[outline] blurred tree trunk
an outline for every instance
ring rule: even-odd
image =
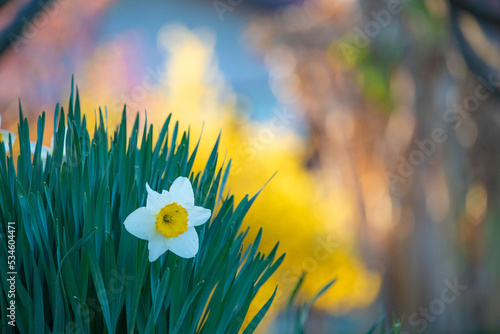
[[[251,27],[253,46],[267,55],[271,69],[278,74],[270,79],[284,86],[278,93],[283,103],[300,112],[309,126],[312,153],[307,164],[320,174],[330,194],[343,193],[336,200],[343,200],[356,210],[349,223],[328,222],[337,228],[342,227],[356,231],[359,243],[368,264],[381,270],[384,276],[382,296],[387,314],[404,315],[404,329],[419,330],[424,328],[430,332],[447,332],[462,333],[498,327],[498,319],[493,318],[490,305],[495,305],[499,292],[499,248],[492,233],[499,235],[497,224],[484,225],[484,215],[472,222],[468,210],[481,205],[481,184],[485,184],[489,204],[498,201],[499,137],[498,101],[491,95],[469,118],[455,112],[452,117],[461,119],[460,127],[450,120],[450,110],[463,103],[466,97],[473,96],[480,81],[467,70],[449,28],[447,5],[444,1],[427,2],[407,1],[400,16],[394,15],[390,24],[363,47],[354,48],[350,37],[375,19],[372,13],[387,9],[387,3],[380,1],[362,1],[360,9],[344,3],[317,0],[284,11],[276,16],[257,20]],[[442,291],[455,281],[468,287],[441,311],[432,314],[442,298]],[[391,185],[391,176],[397,175],[403,159],[406,163],[420,154],[425,156],[394,189]],[[352,49],[355,65],[348,64],[342,51],[342,44]],[[468,208],[470,189],[475,183],[479,196]],[[421,148],[422,142],[433,143],[431,154]],[[431,140],[437,130],[445,140],[438,142]],[[498,217],[498,211],[490,210],[494,217]],[[485,252],[489,247],[494,253]]]

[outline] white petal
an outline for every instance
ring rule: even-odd
[[[125,219],[124,224],[127,231],[138,238],[143,239],[148,239],[151,232],[156,226],[156,218],[148,209],[144,207],[140,207],[134,211]]]
[[[9,131],[5,130],[0,130],[0,142],[3,142],[7,152],[9,149],[9,135],[11,135],[12,139],[12,144],[14,145],[16,137],[17,136],[13,133]]]
[[[11,135],[12,139],[13,146],[16,138],[16,135],[13,133],[7,130],[0,130],[0,142],[3,142],[5,149],[6,152],[9,152],[9,135]],[[0,126],[1,124],[1,115],[0,117]]]
[[[66,156],[66,141],[68,129],[66,126],[65,131],[64,137],[63,148],[63,156]]]
[[[32,154],[34,154],[36,150],[36,148],[37,142],[30,142],[30,150]]]
[[[42,146],[41,153],[41,158],[44,162],[46,160],[49,153],[52,154],[52,150],[48,147],[46,146]]]
[[[181,205],[194,205],[194,195],[193,191],[192,186],[188,178],[184,177],[178,177],[173,183],[169,190],[173,201]]]
[[[15,134],[11,132],[8,133],[11,135],[12,139],[12,145],[14,145],[16,138],[17,138]],[[7,140],[8,142],[8,137]]]
[[[150,234],[148,246],[149,252],[149,261],[151,262],[155,261],[169,249],[167,241],[168,238],[167,238],[161,234],[158,230],[155,230]]]
[[[196,206],[184,206],[188,213],[188,226],[198,226],[203,224],[208,221],[211,215],[211,210],[202,207]]]
[[[188,230],[184,233],[174,238],[167,238],[168,249],[179,256],[185,258],[190,258],[194,257],[197,253],[199,248],[199,240],[198,235],[194,227],[188,227]]]
[[[42,162],[46,160],[49,153],[52,153],[52,151],[49,147],[45,146],[42,145],[41,150],[41,154],[40,154]],[[34,154],[36,150],[36,148],[37,142],[30,142],[30,149],[32,154]]]
[[[167,193],[168,194],[163,193],[161,194],[155,191],[150,188],[149,184],[146,184],[147,194],[147,203],[146,207],[154,214],[156,214],[165,206],[172,203],[171,196]]]

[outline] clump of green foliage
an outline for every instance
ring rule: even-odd
[[[277,256],[277,245],[267,256],[258,251],[261,232],[247,248],[242,244],[247,232],[240,231],[241,223],[256,197],[245,197],[238,203],[225,190],[231,161],[218,168],[218,140],[202,172],[192,170],[199,142],[190,151],[190,132],[179,133],[178,123],[171,125],[171,115],[162,126],[157,141],[153,142],[153,125],[145,124],[143,134],[139,139],[139,115],[135,118],[131,133],[127,134],[127,114],[124,109],[121,122],[114,131],[109,132],[101,110],[92,135],[88,131],[87,119],[81,111],[78,92],[72,92],[67,113],[59,105],[55,107],[53,152],[45,158],[41,155],[45,128],[45,113],[38,118],[36,150],[31,154],[28,122],[19,105],[18,139],[21,153],[16,157],[0,144],[0,235],[1,241],[0,264],[7,267],[8,247],[8,222],[14,222],[15,229],[16,309],[16,328],[8,325],[9,318],[1,317],[1,332],[18,331],[24,333],[96,333],[222,333],[253,332],[272,303],[275,293],[250,321],[244,321],[256,293],[282,262],[284,255]],[[169,252],[153,263],[148,262],[147,242],[133,237],[124,229],[123,220],[134,210],[146,203],[146,181],[154,189],[167,189],[178,176],[189,176],[195,193],[195,204],[212,210],[212,220],[197,228],[200,239],[200,251],[194,259],[183,259]],[[2,291],[0,302],[2,313],[9,306],[7,270],[0,270]]]

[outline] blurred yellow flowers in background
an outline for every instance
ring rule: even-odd
[[[169,113],[173,113],[173,119],[179,119],[181,131],[189,126],[194,146],[201,132],[203,138],[193,170],[203,169],[213,144],[222,130],[219,152],[226,152],[226,157],[220,157],[220,162],[232,159],[232,172],[229,179],[229,190],[240,200],[244,194],[257,192],[270,178],[274,173],[279,172],[262,191],[243,224],[250,226],[250,241],[263,226],[262,244],[264,251],[270,251],[276,241],[280,241],[280,251],[288,254],[279,270],[261,290],[251,316],[262,306],[278,284],[278,293],[271,309],[271,315],[284,308],[290,294],[302,272],[308,273],[302,290],[310,297],[331,279],[338,278],[337,282],[315,305],[326,311],[339,314],[371,304],[379,292],[381,279],[378,273],[368,269],[361,259],[349,226],[346,221],[355,219],[350,197],[341,189],[333,193],[325,189],[320,173],[305,167],[306,147],[302,138],[291,130],[290,123],[299,118],[285,110],[275,110],[271,119],[263,122],[255,122],[237,108],[237,97],[226,84],[214,58],[213,49],[215,41],[214,36],[205,31],[191,31],[181,25],[168,25],[159,32],[158,43],[165,51],[166,59],[160,82],[154,88],[149,85],[142,89],[147,95],[133,101],[134,94],[128,94],[130,101],[121,101],[147,111],[148,123],[161,124]],[[81,95],[87,97],[83,102],[83,111],[94,105],[104,105],[116,92],[93,81],[97,76],[93,74],[93,69],[107,67],[113,72],[113,63],[120,45],[104,43],[78,78],[82,78],[89,89],[80,89]],[[110,125],[116,124],[121,116],[121,109],[108,109],[108,117]],[[128,107],[127,115],[134,115],[139,110]],[[93,115],[87,115],[92,125]],[[109,53],[105,48],[116,49]]]

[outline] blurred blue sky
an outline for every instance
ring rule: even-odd
[[[170,23],[179,23],[192,30],[202,28],[211,30],[216,36],[215,51],[219,67],[236,94],[245,95],[251,103],[245,107],[253,119],[262,120],[271,114],[271,110],[276,106],[277,101],[270,88],[268,74],[262,60],[249,53],[246,47],[242,43],[241,37],[245,27],[249,20],[260,11],[271,10],[244,2],[223,14],[222,19],[214,7],[212,2],[168,0],[151,0],[140,2],[129,0],[122,0],[111,6],[103,17],[101,34],[99,42],[104,42],[114,39],[118,35],[128,31],[139,33],[143,42],[142,47],[147,48],[141,53],[147,55],[143,67],[154,67],[163,62],[164,56],[162,52],[157,46],[157,34],[161,27]]]

